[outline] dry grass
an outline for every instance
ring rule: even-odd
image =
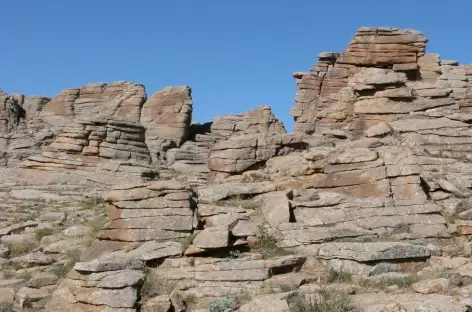
[[[314,299],[308,299],[302,295],[295,296],[292,300],[290,307],[291,312],[357,312],[358,310],[352,303],[350,296],[347,293],[339,291],[322,289],[315,297]]]

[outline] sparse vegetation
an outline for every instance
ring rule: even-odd
[[[176,288],[178,281],[166,279],[167,278],[161,278],[157,276],[155,272],[148,268],[145,272],[146,278],[144,283],[141,289],[141,297],[147,298],[160,295],[167,295],[171,294],[174,289]]]
[[[237,307],[237,300],[235,299],[219,299],[212,301],[209,306],[209,308],[210,312],[217,312],[234,311]]]
[[[197,235],[197,233],[193,233],[188,236],[182,239],[181,241],[181,245],[182,251],[185,251],[193,242],[193,241]]]
[[[84,243],[87,247],[91,246],[91,245],[95,239],[98,232],[103,229],[105,225],[109,220],[107,216],[106,215],[102,215],[94,219],[88,220],[87,225],[90,229],[90,230],[84,237]]]
[[[36,229],[35,232],[36,237],[39,242],[43,237],[51,235],[55,232],[54,231],[52,228],[42,228],[40,229]]]
[[[185,301],[187,308],[188,311],[192,311],[196,306],[198,302],[198,298],[193,294],[189,294],[185,297]]]
[[[102,198],[98,197],[90,197],[81,201],[81,206],[85,209],[97,211],[103,211],[103,210],[105,206],[105,202]]]
[[[13,312],[13,304],[9,302],[3,301],[1,301],[0,304],[0,312]]]
[[[408,287],[419,280],[415,277],[411,276],[399,276],[397,277],[384,277],[377,279],[362,279],[358,281],[359,284],[364,287],[377,288],[385,288],[391,286],[396,285],[401,288],[403,288]]]
[[[279,287],[282,292],[288,292],[296,290],[298,287],[294,284],[281,284]]]
[[[359,310],[352,305],[351,299],[347,293],[333,290],[322,289],[316,296],[314,299],[308,299],[302,295],[297,295],[290,306],[291,312],[356,312]]]
[[[260,239],[260,247],[258,251],[264,255],[264,258],[273,258],[273,257],[286,255],[288,253],[283,249],[281,248],[276,245],[276,239],[265,231],[263,230],[260,232],[262,233]]]
[[[336,270],[332,267],[328,266],[326,269],[325,274],[326,282],[331,283],[340,283],[351,282],[352,278],[352,276],[350,272],[342,271],[343,270],[339,271]]]
[[[35,249],[35,245],[33,244],[15,243],[9,246],[9,257],[12,258],[18,257],[26,254],[30,252]]]
[[[23,270],[21,273],[17,274],[16,278],[24,279],[25,281],[29,281],[32,277],[31,273],[29,271]]]
[[[79,262],[80,260],[81,251],[76,249],[74,249],[67,252],[68,261],[67,262],[63,264],[55,265],[53,268],[53,273],[60,278],[65,278],[70,270],[74,267],[75,263]]]

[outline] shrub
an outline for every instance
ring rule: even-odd
[[[260,247],[258,251],[262,253],[266,259],[269,258],[286,255],[288,253],[283,249],[281,248],[276,245],[276,239],[264,231],[260,231],[262,232],[260,239]]]
[[[52,228],[42,228],[40,229],[36,229],[35,232],[36,237],[39,242],[43,237],[51,235],[55,232],[54,231]]]
[[[316,296],[314,300],[309,300],[305,297],[299,294],[292,302],[290,306],[291,312],[357,312],[358,310],[354,307],[348,294],[340,291],[322,289]]]
[[[13,304],[9,302],[3,301],[1,302],[0,303],[0,312],[13,312]]]
[[[376,280],[368,279],[361,279],[359,283],[360,285],[364,287],[381,288],[385,288],[391,286],[396,285],[401,288],[409,287],[411,285],[416,282],[417,282],[417,278],[416,278],[412,276],[400,276],[396,277],[384,277]]]
[[[338,271],[331,267],[328,267],[325,272],[326,280],[329,283],[340,283],[349,282],[352,280],[352,276],[350,272],[340,271]]]
[[[146,278],[140,292],[141,296],[147,298],[160,295],[167,295],[171,294],[176,287],[178,282],[174,280],[170,280],[163,278],[161,278],[155,274],[152,270],[148,269],[145,272]]]
[[[232,312],[233,311],[237,308],[237,301],[234,299],[219,299],[212,301],[209,306],[209,308],[210,312],[223,312],[228,310],[229,308]]]
[[[80,261],[80,259],[81,251],[77,249],[72,249],[74,250],[68,250],[66,254],[68,258],[68,260],[66,263],[53,266],[53,270],[54,274],[60,278],[64,278],[67,276],[68,272],[72,270],[76,263]]]
[[[197,235],[197,233],[193,233],[188,236],[182,239],[181,241],[181,245],[182,251],[185,251],[193,242],[193,241]]]
[[[33,244],[15,243],[9,246],[9,257],[12,258],[18,257],[28,253],[32,251],[35,247],[35,245]]]

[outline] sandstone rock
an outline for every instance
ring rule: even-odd
[[[441,292],[445,291],[448,287],[449,283],[448,279],[444,278],[438,278],[440,279],[426,280],[422,281],[412,284],[412,287],[416,292],[424,294],[429,294]]]
[[[261,182],[259,183],[231,183],[215,185],[207,186],[199,188],[197,190],[199,200],[206,202],[216,202],[230,197],[242,195],[243,196],[251,195],[252,196],[270,192],[276,191],[276,187],[273,183],[267,182]]]
[[[330,243],[322,245],[319,251],[319,255],[321,258],[328,259],[338,258],[343,259],[349,259],[361,262],[384,260],[406,259],[411,258],[426,258],[430,256],[430,250],[423,246],[404,243],[386,242],[381,242],[379,243]]]
[[[290,310],[287,302],[285,299],[286,294],[277,294],[273,295],[267,295],[258,297],[246,304],[241,306],[238,311],[247,312],[254,312],[264,310],[262,311],[279,312],[289,312]]]
[[[187,86],[175,87],[166,88],[153,94],[144,104],[141,111],[141,122],[146,128],[146,143],[151,151],[152,156],[154,161],[165,158],[165,151],[170,148],[180,146],[188,137],[192,111],[192,107],[191,88]]]
[[[197,235],[193,241],[193,243],[196,247],[204,249],[223,248],[228,246],[229,242],[229,235],[228,228],[224,226],[220,227],[210,227],[197,234]]]
[[[388,124],[384,122],[383,122],[381,123],[380,123],[367,129],[365,133],[367,137],[371,137],[382,136],[389,134],[392,130]]]
[[[19,306],[22,308],[28,305],[29,304],[36,302],[47,297],[48,297],[49,293],[46,290],[42,289],[37,289],[25,287],[23,287],[17,292],[16,297],[19,302]]]
[[[272,228],[277,229],[278,225],[282,223],[288,223],[290,220],[290,206],[286,192],[271,192],[273,193],[264,194],[262,197],[262,205],[261,210],[264,217],[269,224],[270,224]]]
[[[55,275],[51,273],[41,273],[36,275],[26,283],[26,286],[32,288],[40,288],[45,286],[54,285],[58,281],[58,277]]]
[[[227,140],[219,142],[213,145],[208,159],[208,168],[213,171],[232,173],[240,173],[245,171],[252,167],[265,164],[264,163],[269,159],[275,156],[281,156],[297,150],[303,150],[305,145],[302,136],[287,134],[268,134],[263,136],[251,134],[232,137]]]

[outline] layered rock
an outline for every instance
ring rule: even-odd
[[[296,73],[298,90],[292,114],[296,121],[295,132],[315,132],[322,133],[325,129],[341,128],[357,137],[361,136],[365,130],[382,122],[414,118],[436,118],[458,113],[467,104],[468,81],[466,68],[452,61],[441,62],[438,55],[425,54],[426,39],[420,32],[393,28],[360,28],[344,53],[323,53],[319,55],[319,61],[309,73]]]
[[[153,94],[144,104],[141,113],[141,122],[146,128],[146,143],[150,150],[154,161],[165,160],[166,156],[166,151],[171,148],[180,147],[187,139],[191,122],[192,106],[191,89],[187,86],[183,87],[174,87],[166,88]]]
[[[86,120],[92,116],[97,116],[130,121],[136,123],[140,121],[141,111],[143,105],[146,99],[146,94],[144,86],[126,81],[120,81],[109,84],[103,83],[97,83],[89,84],[79,88],[65,90],[55,96],[41,112],[41,116],[46,117],[60,117],[66,121],[77,118],[78,119]]]
[[[103,171],[112,173],[121,172],[127,174],[140,176],[144,178],[153,178],[156,174],[150,166],[151,160],[150,154],[145,143],[145,129],[137,123],[112,119],[92,119],[85,121],[77,120],[66,125],[56,139],[41,155],[29,157],[28,161],[22,163],[21,167],[45,170],[57,170],[62,169],[66,170]]]
[[[126,257],[122,255],[119,256],[112,254],[87,262],[80,262],[76,264],[73,270],[69,272],[68,277],[56,290],[47,306],[47,311],[75,311],[79,312],[92,311],[101,311],[128,312],[137,311],[138,307],[139,290],[145,279],[143,272],[145,266],[143,261]]]
[[[256,134],[251,134],[232,137],[227,140],[219,142],[212,146],[207,165],[210,170],[218,172],[222,172],[232,174],[241,173],[250,169],[262,166],[271,158],[277,156],[282,156],[297,150],[303,150],[306,146],[303,140],[303,136],[288,134],[268,134],[264,135]]]
[[[8,95],[0,90],[0,166],[13,166],[30,155],[40,152],[42,147],[50,143],[54,133],[47,128],[51,127],[44,123],[38,116],[43,108],[50,100],[50,98],[41,96],[27,96],[16,94],[12,94]]]
[[[137,242],[154,241],[177,240],[189,236],[195,227],[194,222],[196,215],[196,203],[191,194],[183,184],[172,181],[156,181],[148,184],[123,187],[117,187],[105,195],[105,200],[109,203],[107,207],[109,217],[111,221],[99,234],[99,239],[124,242]]]
[[[248,135],[265,134],[282,134],[286,132],[282,122],[274,116],[269,106],[259,106],[252,110],[241,114],[221,116],[217,117],[210,123],[202,125],[194,125],[192,131],[191,138],[183,144],[180,148],[170,149],[167,154],[168,164],[172,165],[172,168],[179,172],[186,173],[199,174],[203,177],[210,171],[207,165],[209,154],[212,147],[215,143],[226,140],[232,137]]]

